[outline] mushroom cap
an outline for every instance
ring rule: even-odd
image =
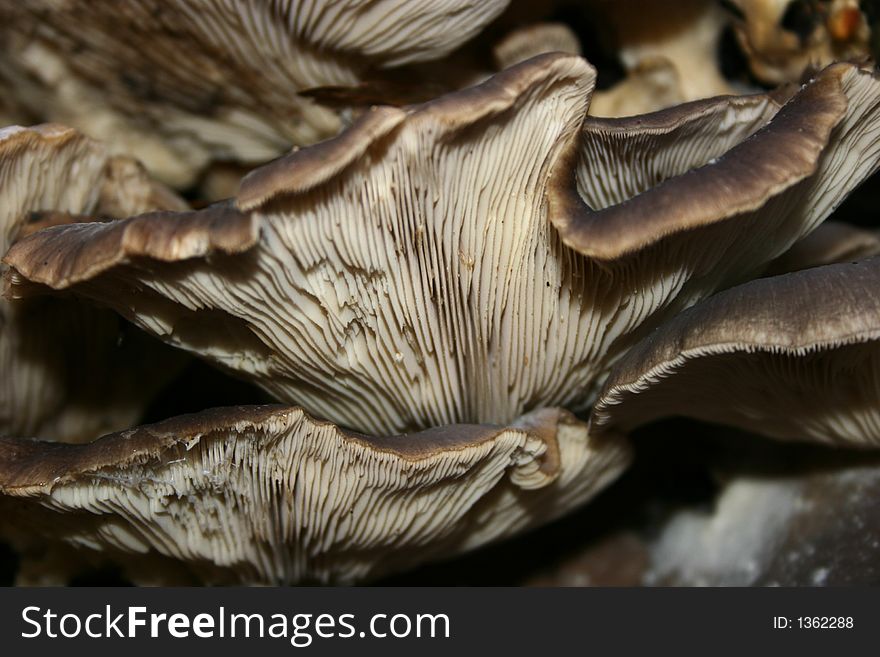
[[[880,86],[871,75],[849,65],[829,68],[762,128],[757,127],[776,108],[774,97],[711,100],[637,120],[583,124],[594,71],[580,58],[557,54],[540,56],[503,72],[479,86],[408,108],[377,107],[335,139],[296,151],[247,176],[228,220],[203,222],[210,234],[245,216],[260,230],[256,245],[241,254],[200,258],[183,249],[179,254],[119,254],[117,237],[137,223],[143,236],[154,230],[171,245],[187,223],[149,216],[87,229],[61,225],[21,241],[7,255],[13,296],[60,289],[109,305],[147,331],[256,382],[281,401],[298,404],[341,425],[379,434],[464,422],[505,424],[530,409],[562,405],[576,412],[588,409],[613,362],[657,323],[723,287],[755,273],[815,227],[848,191],[876,168],[880,156],[874,135]],[[587,174],[574,172],[572,161],[599,178],[618,161],[641,195],[593,213],[577,192]],[[674,175],[657,186],[641,191],[645,165]],[[712,165],[693,160],[738,139],[745,139]],[[629,158],[646,144],[665,144],[666,152],[653,159]],[[620,144],[603,150],[601,145],[616,128]],[[768,171],[779,181],[768,185],[760,176]],[[683,193],[668,195],[669,184]]]
[[[91,308],[68,300],[38,299],[19,304],[0,299],[0,367],[4,374],[0,389],[0,435],[29,434],[69,441],[92,439],[104,432],[126,427],[136,420],[157,387],[175,371],[180,358],[132,328],[125,328],[113,312]],[[81,221],[92,215],[128,214],[154,208],[182,209],[185,204],[168,190],[147,178],[139,164],[128,159],[110,157],[102,146],[71,129],[56,125],[43,125],[32,128],[10,127],[0,130],[0,252],[4,252],[14,240],[45,226]]]
[[[434,2],[404,2],[400,0],[254,0],[250,2],[218,2],[211,0],[153,0],[123,4],[110,0],[64,3],[45,0],[23,3],[5,0],[0,5],[3,47],[0,56],[0,78],[6,79],[21,104],[44,120],[64,122],[114,144],[117,151],[140,158],[155,175],[180,188],[189,186],[212,159],[263,162],[296,145],[313,143],[337,133],[343,123],[337,114],[298,95],[299,91],[318,86],[355,84],[366,71],[440,57],[476,34],[503,10],[509,0],[445,0]]]
[[[584,502],[615,476],[628,462],[628,445],[620,439],[596,441],[588,436],[585,425],[563,410],[544,409],[525,416],[508,426],[447,426],[409,435],[374,437],[353,433],[314,419],[297,407],[270,406],[216,409],[110,435],[86,445],[66,445],[17,439],[0,439],[0,530],[34,541],[48,541],[111,554],[116,561],[130,564],[136,581],[138,560],[161,558],[189,567],[202,581],[220,583],[354,582],[413,566],[428,559],[449,556],[548,521]]]
[[[858,447],[876,447],[880,441],[880,341],[880,257],[855,263],[829,265],[751,282],[720,293],[683,312],[632,348],[611,373],[593,410],[591,425],[597,433],[607,428],[621,433],[658,417],[679,415],[731,425],[779,439],[803,440]]]
[[[549,216],[565,245],[606,264],[607,269],[642,285],[618,321],[639,329],[625,331],[627,346],[664,320],[712,293],[758,275],[769,263],[817,227],[850,192],[876,170],[880,157],[877,129],[880,84],[872,73],[847,63],[826,68],[774,113],[775,105],[789,93],[702,101],[650,115],[628,119],[588,119],[579,151],[572,149],[562,157],[578,164],[574,172],[563,164],[556,167],[549,191]],[[698,134],[704,121],[726,136],[714,143]],[[761,128],[755,129],[767,114],[773,115]],[[576,177],[577,189],[569,181]]]

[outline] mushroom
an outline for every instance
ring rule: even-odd
[[[216,581],[350,581],[470,548],[558,515],[584,501],[624,466],[628,423],[607,417],[611,394],[606,387],[587,427],[552,407],[589,412],[611,367],[656,325],[678,326],[674,313],[760,271],[818,225],[838,202],[878,166],[878,80],[855,65],[827,68],[784,103],[789,92],[699,102],[630,120],[585,119],[595,71],[578,56],[543,55],[501,72],[483,84],[408,108],[375,107],[336,138],[293,152],[246,176],[235,200],[190,213],[150,213],[114,222],[56,225],[19,240],[7,254],[9,293],[14,299],[53,294],[90,300],[113,308],[150,333],[260,385],[280,401],[301,405],[322,422],[292,408],[227,410],[109,437],[86,447],[57,447],[11,440],[0,463],[0,499],[27,507],[34,535],[78,517],[62,539],[128,555],[158,552]],[[427,510],[398,527],[371,508],[357,508],[349,522],[345,505],[322,509],[304,504],[309,494],[327,505],[338,492],[351,504],[367,491]],[[338,489],[354,478],[325,473],[326,461],[347,469],[377,463],[367,488]],[[455,503],[420,497],[408,485],[443,492]],[[296,512],[279,518],[258,510],[277,507],[281,500]],[[569,450],[561,446],[559,424],[573,427]],[[494,474],[485,488],[475,483],[482,467]],[[474,466],[478,445],[494,454]],[[445,469],[454,453],[466,472]],[[449,454],[435,446],[438,434],[446,437]],[[241,510],[232,530],[221,520]],[[223,463],[234,465],[218,479],[212,474]],[[372,528],[357,535],[344,533],[354,525]],[[720,295],[696,306],[703,313]],[[425,449],[440,461],[421,461]],[[418,554],[400,557],[404,544]]]
[[[665,57],[656,57],[642,59],[638,65],[628,71],[626,77],[608,90],[596,92],[590,106],[590,115],[598,117],[615,117],[641,115],[680,104],[683,100],[683,95],[680,90],[680,77],[673,64]]]
[[[0,361],[4,375],[0,388],[0,434],[38,435],[64,441],[91,440],[105,432],[123,428],[136,421],[152,394],[175,371],[180,358],[137,331],[123,327],[117,316],[66,300],[37,299],[22,304],[0,301]],[[126,215],[156,207],[178,210],[185,206],[173,193],[149,180],[136,162],[110,157],[101,145],[57,124],[29,128],[11,127],[0,130],[0,252],[17,238],[44,226],[82,220],[81,214]]]
[[[592,426],[598,433],[607,428],[619,433],[659,417],[678,415],[727,424],[776,438],[863,447],[880,445],[880,348],[880,297],[876,293],[880,272],[880,258],[874,257],[857,263],[829,265],[747,283],[716,295],[670,320],[628,352],[609,377],[592,413]]]
[[[747,56],[751,70],[763,83],[774,84],[798,81],[806,71],[817,69],[834,61],[869,57],[870,30],[865,17],[860,10],[858,0],[726,0],[725,4],[734,19],[733,23],[738,42]]]
[[[301,0],[238,2],[160,0],[121,4],[110,0],[62,3],[46,0],[23,3],[5,0],[0,5],[0,21],[3,47],[0,56],[0,77],[8,82],[18,102],[43,119],[69,124],[111,143],[116,152],[134,155],[164,181],[181,189],[192,184],[200,171],[214,159],[252,163],[267,161],[294,145],[310,144],[335,134],[343,124],[338,114],[298,95],[299,90],[326,85],[353,85],[370,69],[383,69],[442,56],[470,38],[504,9],[508,0],[447,0],[429,3],[394,0],[348,0],[330,3]]]
[[[594,92],[588,111],[593,116],[612,117],[643,114],[681,103],[684,99],[679,72],[671,61],[664,56],[653,54],[632,59],[628,64],[626,77],[608,90]],[[544,53],[561,52],[577,55],[581,54],[580,42],[574,32],[562,23],[537,23],[512,32],[493,47],[493,57],[498,70],[503,69]]]
[[[373,437],[342,430],[291,406],[221,408],[111,435],[84,446],[0,438],[0,503],[5,529],[22,547],[39,540],[61,541],[85,551],[101,550],[116,555],[137,582],[140,562],[161,558],[188,570],[202,582],[221,583],[355,582],[457,553],[550,520],[587,499],[625,467],[628,452],[624,441],[590,439],[585,425],[563,411],[546,409],[524,416],[507,427],[465,425],[440,427],[409,435]]]
[[[718,58],[719,42],[727,19],[714,0],[681,0],[673,3],[655,0],[646,1],[624,0],[593,0],[589,5],[593,20],[608,32],[611,45],[627,74],[627,78],[608,90],[598,92],[589,112],[595,116],[629,116],[657,110],[685,102],[733,92],[732,88],[722,75]]]
[[[566,25],[562,23],[546,22],[531,25],[517,29],[508,34],[493,47],[493,57],[496,67],[501,70],[515,65],[539,55],[551,52],[559,52],[575,55],[581,55],[581,49],[579,40],[573,31]]]
[[[655,111],[690,101],[734,92],[734,88],[721,71],[720,54],[722,33],[729,23],[729,18],[715,0],[685,0],[672,3],[659,0],[588,0],[566,10],[576,12],[595,34],[589,45],[600,48],[604,55],[619,62],[625,76],[608,89],[601,89],[594,94],[589,110],[592,116],[610,117],[631,116]],[[493,57],[501,69],[542,53],[557,51],[580,55],[581,47],[577,36],[565,23],[537,22],[513,31],[493,47]],[[537,21],[537,15],[517,17],[522,21]],[[503,18],[511,19],[513,11],[508,11]],[[514,4],[512,10],[523,10],[522,6]],[[537,9],[531,7],[532,12],[541,15]]]
[[[376,108],[337,138],[293,153],[248,175],[235,202],[260,236],[253,248],[236,257],[204,259],[183,246],[191,224],[146,216],[105,225],[59,226],[22,240],[7,255],[12,296],[63,290],[110,306],[150,333],[254,381],[280,401],[300,404],[319,416],[362,431],[383,434],[465,422],[505,423],[534,408],[562,405],[576,412],[589,410],[604,376],[624,350],[666,317],[722,288],[754,275],[819,224],[841,198],[876,168],[880,154],[874,140],[880,84],[868,73],[848,64],[828,68],[767,122],[777,106],[771,96],[706,101],[631,121],[589,119],[581,128],[594,72],[576,56],[545,55],[504,71],[483,85],[408,109]],[[217,218],[211,209],[193,215],[212,234],[235,234],[238,214]],[[154,237],[151,252],[133,251],[127,231]],[[639,149],[656,147],[657,158],[641,158]],[[656,184],[655,165],[673,176]],[[722,156],[717,151],[743,139]]]

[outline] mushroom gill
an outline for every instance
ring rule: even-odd
[[[239,255],[201,258],[174,246],[186,224],[148,215],[114,224],[53,228],[21,241],[7,254],[13,296],[63,290],[108,305],[150,333],[256,382],[281,401],[298,404],[340,425],[378,434],[466,422],[503,424],[532,409],[551,406],[588,411],[605,374],[626,349],[662,320],[722,288],[752,276],[817,226],[848,192],[875,169],[880,155],[876,139],[880,82],[851,64],[828,68],[778,110],[778,95],[709,100],[629,120],[583,119],[595,77],[591,68],[576,56],[544,55],[502,72],[482,85],[406,109],[377,107],[339,137],[292,153],[247,176],[235,203],[261,233],[253,248]],[[117,249],[122,233],[137,224],[144,235],[156,230],[156,251],[130,258]],[[235,213],[214,222],[215,208],[201,213],[209,232],[226,230]]]
[[[286,583],[307,581],[351,583],[414,566],[432,558],[447,557],[550,520],[579,505],[607,484],[628,462],[626,441],[589,438],[585,424],[559,409],[544,409],[518,419],[508,427],[466,425],[439,427],[415,434],[375,437],[352,433],[313,419],[297,407],[270,406],[216,409],[106,436],[87,445],[67,445],[0,438],[0,506],[6,530],[21,549],[46,540],[116,555],[114,560],[127,565],[135,582],[151,577],[139,572],[138,563],[158,555],[207,583]]]
[[[600,432],[608,427],[619,433],[656,418],[679,415],[727,424],[777,438],[862,447],[877,447],[880,431],[880,298],[876,293],[880,272],[880,257],[857,262],[828,265],[746,283],[717,294],[667,322],[629,351],[611,374],[592,412],[592,427]]]
[[[860,363],[848,347],[873,341],[875,302],[857,306],[856,290],[869,295],[875,264],[835,265],[739,286],[810,235],[855,186],[876,170],[880,161],[880,83],[871,72],[852,64],[831,65],[798,90],[704,100],[629,119],[587,118],[596,72],[581,57],[549,53],[508,68],[480,85],[413,106],[374,106],[335,138],[290,153],[244,177],[236,198],[192,212],[149,212],[117,221],[56,224],[19,239],[6,254],[8,293],[17,305],[59,296],[109,307],[148,333],[262,387],[286,406],[213,410],[107,436],[86,446],[59,446],[9,438],[0,450],[0,498],[17,541],[57,539],[131,561],[158,555],[215,582],[355,581],[460,552],[549,520],[583,503],[627,465],[626,431],[657,414],[688,408],[689,372],[697,371],[718,398],[693,412],[779,437],[864,445],[876,424],[873,356]],[[801,386],[821,386],[857,366],[863,396],[842,389],[800,416],[753,422],[766,409],[747,396],[724,408],[716,349],[728,334],[756,338],[744,341],[746,380],[769,385],[795,372]],[[687,340],[694,340],[694,360],[677,369]],[[865,329],[851,345],[846,338],[851,327]],[[795,409],[797,383],[783,402]],[[570,414],[593,412],[590,426]],[[869,410],[848,416],[851,401]]]
[[[347,0],[329,3],[319,0],[254,0],[246,3],[227,0],[150,0],[120,3],[114,0],[75,2],[2,0],[0,8],[0,79],[7,82],[17,103],[39,118],[71,125],[112,144],[115,152],[136,156],[160,179],[181,189],[189,186],[212,160],[234,160],[252,165],[276,157],[293,145],[311,144],[336,134],[344,123],[338,113],[317,104],[297,93],[312,87],[356,84],[367,71],[438,58],[473,36],[504,9],[508,0],[445,0],[441,2],[403,2],[399,0]]]

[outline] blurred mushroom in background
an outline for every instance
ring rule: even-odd
[[[860,463],[839,464],[831,468],[817,460],[811,470],[778,474],[737,474],[724,483],[713,509],[683,509],[671,517],[649,549],[650,557],[641,582],[648,585],[702,586],[831,586],[876,585],[880,582],[877,554],[880,549],[880,520],[876,511],[880,484],[880,472],[876,459],[866,458]]]
[[[805,75],[835,61],[863,59],[871,55],[871,30],[867,19],[860,6],[873,4],[856,0],[726,0],[722,2],[732,17],[736,36],[748,60],[753,74],[763,83],[772,85],[798,81]]]
[[[718,52],[722,32],[728,19],[714,0],[683,0],[674,2],[627,0],[590,0],[586,4],[592,18],[609,33],[608,40],[626,72],[626,78],[611,89],[597,94],[589,112],[596,116],[629,116],[658,110],[680,103],[734,92],[733,86],[722,76]]]
[[[622,70],[623,79],[595,93],[589,109],[590,115],[613,117],[644,114],[688,101],[732,93],[739,87],[725,78],[721,69],[720,50],[722,33],[729,23],[729,17],[714,0],[685,0],[671,3],[660,0],[585,0],[581,2],[556,2],[558,6],[590,28],[590,33],[579,35],[564,23],[547,21],[539,16],[529,16],[515,2],[508,14],[525,24],[507,34],[494,46],[493,54],[497,67],[502,68],[543,53],[556,51],[582,55],[582,45],[618,62]],[[581,44],[582,37],[596,42]],[[544,14],[553,16],[549,8]]]
[[[445,0],[441,2],[402,2],[398,0],[348,0],[341,2],[295,0],[240,2],[233,0],[163,0],[133,1],[4,0],[0,5],[0,80],[15,92],[16,101],[41,119],[68,124],[108,143],[114,152],[139,158],[151,173],[178,189],[189,187],[213,160],[228,160],[252,165],[276,157],[294,145],[307,145],[336,134],[345,122],[336,112],[297,95],[300,90],[327,85],[353,85],[367,72],[441,57],[474,35],[505,8],[508,0]]]

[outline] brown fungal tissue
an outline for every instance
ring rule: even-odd
[[[640,453],[629,438],[669,415],[728,425],[797,448],[807,442],[860,453],[880,446],[880,242],[869,226],[826,221],[880,166],[880,83],[871,63],[824,56],[770,80],[755,67],[773,39],[742,49],[755,77],[747,94],[712,61],[730,19],[742,44],[756,8],[696,1],[637,17],[629,3],[585,2],[577,11],[596,30],[610,33],[625,74],[616,88],[595,91],[603,73],[584,59],[578,25],[503,2],[182,2],[153,0],[149,3],[1,2],[0,79],[9,91],[1,116],[68,122],[0,130],[0,174],[4,299],[0,308],[0,509],[0,536],[21,555],[19,581],[62,582],[80,568],[110,563],[134,583],[357,583],[444,560],[550,522],[580,508],[614,481]],[[171,411],[183,368],[196,361],[262,391],[275,405],[187,405],[188,415]],[[624,571],[650,570],[643,584],[695,571],[706,582],[729,581],[711,560],[680,562],[694,533],[671,526]],[[441,78],[436,95],[422,78],[386,102],[326,104],[326,87],[346,99],[368,79],[375,96],[416,72],[468,65]],[[836,1],[820,7],[834,40],[868,27],[843,28]],[[658,100],[650,67],[668,68],[674,91]],[[808,71],[801,85],[759,86],[795,79]]]
[[[598,93],[591,106],[591,114],[601,116],[636,115],[684,102],[733,92],[731,84],[722,76],[718,52],[721,37],[727,18],[719,5],[711,0],[684,0],[672,3],[654,0],[643,1],[629,0],[614,3],[595,0],[591,3],[607,25],[611,39],[626,73],[624,81],[608,91]]]
[[[857,0],[731,0],[725,3],[733,17],[735,33],[753,72],[762,81],[772,84],[796,80],[807,70],[820,67],[836,60],[864,58],[870,54],[871,29],[868,16],[859,9],[862,4],[868,11],[867,2],[861,3]]]

